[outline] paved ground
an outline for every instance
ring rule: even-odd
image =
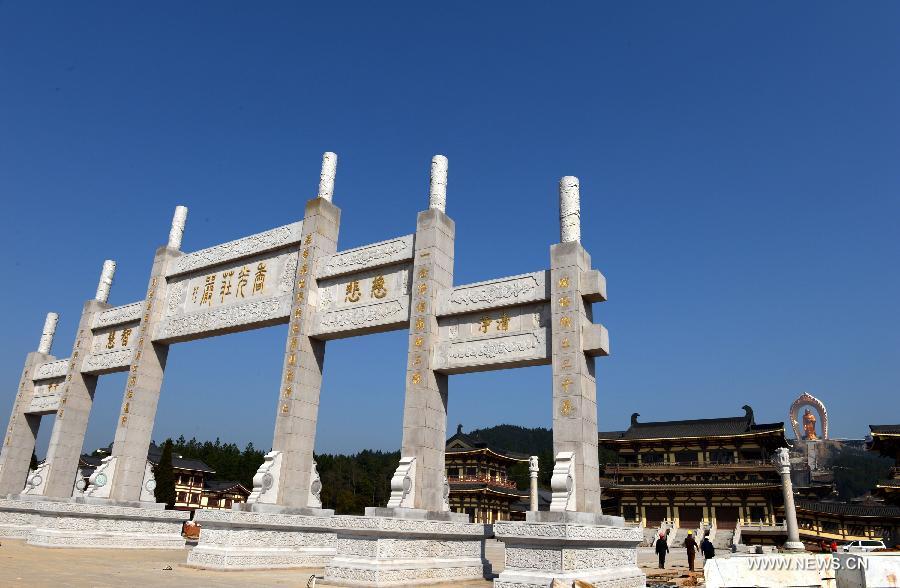
[[[658,559],[653,549],[648,547],[639,547],[638,552],[638,563],[648,578],[648,584],[652,584],[675,586],[703,586],[703,576],[702,572],[704,560],[698,553],[695,563],[696,572],[692,574],[688,570],[686,550],[682,548],[673,548],[668,555],[666,560],[665,569],[658,569]],[[727,557],[731,554],[724,550],[717,550],[717,557]]]
[[[240,571],[218,572],[191,569],[185,566],[188,550],[142,550],[52,549],[29,546],[22,541],[5,539],[0,547],[0,586],[6,587],[53,588],[75,587],[82,588],[117,588],[137,586],[152,587],[177,587],[191,586],[215,588],[257,586],[261,587],[278,586],[305,587],[310,574],[295,570],[248,572]],[[488,588],[491,584],[485,581],[461,584],[473,588]],[[163,570],[170,565],[173,570]]]
[[[296,570],[247,572],[238,571],[220,572],[197,570],[185,566],[188,550],[133,550],[51,549],[34,547],[17,540],[3,540],[0,549],[0,584],[4,587],[61,587],[119,588],[126,586],[166,587],[199,586],[214,588],[253,586],[281,586],[304,587],[311,573]],[[688,575],[686,556],[683,549],[673,550],[666,562],[666,570],[658,570],[656,557],[651,548],[638,548],[638,563],[648,576],[648,583],[675,586],[689,586],[702,585],[702,574]],[[489,581],[462,584],[468,588],[487,588],[492,585]],[[702,558],[697,558],[697,569],[702,570]],[[173,570],[164,570],[169,565]]]

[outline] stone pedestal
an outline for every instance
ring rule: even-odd
[[[36,546],[56,547],[126,549],[130,548],[183,549],[186,543],[181,535],[182,525],[189,517],[189,513],[184,511],[164,510],[162,504],[148,503],[117,503],[110,501],[79,498],[66,501],[32,501],[34,529],[28,534],[28,543]]]
[[[273,507],[271,512],[265,512],[264,505],[257,505],[257,512],[234,510],[197,510],[194,519],[201,527],[199,543],[188,555],[187,565],[194,568],[221,570],[240,570],[286,568],[302,568],[322,570],[335,554],[335,533],[332,527],[333,511],[320,509],[280,509]]]
[[[4,538],[11,539],[26,539],[34,528],[34,520],[37,515],[34,506],[35,501],[29,500],[20,500],[12,498],[0,499],[0,539]]]
[[[645,587],[646,578],[637,565],[637,548],[643,539],[640,527],[626,527],[622,518],[575,512],[541,512],[526,514],[526,521],[501,521],[494,523],[494,532],[497,538],[504,542],[506,550],[505,569],[494,582],[494,588],[548,588],[555,578],[571,585],[576,580],[583,580],[598,588],[618,588]]]
[[[325,579],[320,585],[339,586],[416,586],[483,579],[485,562],[482,556],[482,546],[487,525],[470,523],[466,514],[428,511],[404,508],[366,508],[366,516],[338,516],[333,518],[337,539],[337,553],[332,561],[326,566]]]

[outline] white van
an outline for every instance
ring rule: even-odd
[[[883,549],[886,547],[883,541],[875,540],[856,540],[842,546],[842,550],[845,552],[870,552],[879,549]]]

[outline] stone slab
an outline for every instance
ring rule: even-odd
[[[314,516],[278,513],[251,512],[236,510],[198,510],[194,519],[201,527],[199,543],[188,556],[187,565],[194,568],[224,570],[242,570],[286,568],[314,569],[320,572],[335,555],[336,536],[331,524],[332,516]],[[329,512],[319,509],[305,509],[310,511]]]
[[[34,501],[11,499],[0,499],[0,538],[13,539],[26,539],[34,529],[34,520],[37,515],[37,511],[34,507]]]
[[[548,301],[550,296],[549,272],[545,271],[506,277],[458,286],[440,292],[437,301],[437,316],[445,316],[472,312],[488,309],[495,309],[529,303]]]
[[[413,256],[414,234],[404,236],[335,253],[317,261],[316,279],[321,279],[348,274],[399,263],[412,261]]]
[[[184,255],[165,272],[167,278],[191,272],[197,272],[213,267],[271,251],[299,244],[301,238],[302,220],[294,223],[194,252]]]
[[[751,586],[762,588],[806,588],[835,587],[835,572],[833,568],[832,554],[770,554],[751,555],[735,554],[728,558],[715,558],[707,560],[704,565],[704,577],[707,588],[733,588]]]
[[[544,513],[529,513],[530,519],[523,522],[500,521],[493,524],[495,536],[505,544],[505,568],[494,583],[495,588],[547,588],[556,578],[565,582],[582,580],[604,588],[636,588],[646,586],[646,577],[637,565],[637,547],[642,539],[641,528],[624,526],[618,517],[608,517],[591,513],[564,512]]]
[[[836,583],[839,588],[864,588],[896,586],[900,585],[900,552],[877,552],[875,553],[840,553],[833,556],[837,563],[835,573]]]
[[[136,322],[140,320],[144,301],[139,301],[128,304],[108,309],[95,315],[91,325],[93,330],[116,326],[132,322]]]
[[[326,567],[324,584],[335,586],[417,586],[444,583],[456,584],[483,578],[485,571],[482,543],[487,533],[487,525],[462,522],[452,517],[443,520],[448,513],[437,512],[433,515],[417,509],[397,509],[392,517],[372,516],[339,516],[333,518],[337,537],[335,557]],[[386,512],[394,509],[370,509],[369,513]]]
[[[107,504],[88,504],[72,501],[35,501],[31,504],[36,513],[33,530],[28,537],[28,544],[37,546],[52,547],[123,549],[150,548],[155,549],[183,549],[185,545],[181,532],[183,522],[189,518],[189,512]]]
[[[58,359],[40,365],[34,370],[33,380],[36,381],[48,379],[61,378],[66,376],[68,372],[68,367],[71,360],[69,357],[64,359]]]

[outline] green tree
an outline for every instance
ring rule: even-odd
[[[176,498],[174,473],[172,463],[173,444],[171,439],[167,439],[164,443],[159,461],[152,469],[156,483],[154,491],[154,495],[157,502],[166,504],[166,509],[173,509]]]

